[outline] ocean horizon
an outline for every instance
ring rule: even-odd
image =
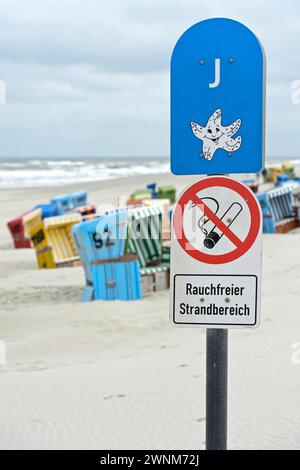
[[[157,174],[168,173],[170,170],[169,157],[54,157],[0,157],[0,189],[15,188],[59,186],[63,186],[69,184],[108,180],[148,174]],[[290,161],[296,164],[300,164],[300,159],[284,157],[270,157],[266,159],[266,166],[275,165],[279,165],[285,161]]]

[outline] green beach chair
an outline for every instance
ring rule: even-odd
[[[150,264],[156,264],[160,262],[162,255],[162,207],[142,207],[140,208],[136,208],[129,210],[129,217],[127,242],[126,251],[130,253],[137,253],[139,261],[141,267],[144,267]]]

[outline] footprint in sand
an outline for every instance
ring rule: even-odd
[[[116,398],[123,398],[127,396],[124,394],[118,394],[116,395],[111,395],[104,397],[103,396],[103,400],[106,400]]]

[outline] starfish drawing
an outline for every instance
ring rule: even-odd
[[[233,138],[232,137],[239,129],[241,125],[241,119],[238,119],[228,126],[222,126],[221,122],[222,114],[222,109],[216,109],[209,119],[205,127],[203,127],[195,122],[191,122],[191,127],[194,135],[203,142],[202,156],[207,160],[211,160],[218,149],[222,149],[229,152],[234,152],[240,148],[242,141],[242,137],[240,136]]]

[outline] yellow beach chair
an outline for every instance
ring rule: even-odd
[[[24,233],[27,238],[30,238],[30,233],[32,229],[42,221],[42,212],[41,208],[38,208],[24,215],[23,217]]]
[[[30,229],[30,237],[36,251],[37,261],[39,269],[44,269],[55,268],[55,265],[52,248],[50,245],[45,229],[42,219],[40,221],[35,223]]]
[[[80,223],[82,218],[80,214],[76,213],[74,214],[66,215],[46,218],[43,220],[32,222],[32,226],[30,230],[30,237],[36,250],[37,260],[39,269],[61,267],[74,265],[79,262],[79,258],[71,233],[71,227],[75,224]]]
[[[52,217],[44,219],[44,223],[47,239],[52,249],[55,266],[58,267],[75,264],[79,259],[76,247],[71,233],[71,229],[73,225],[81,222],[82,220],[81,214],[75,212],[74,214]]]
[[[282,170],[284,174],[285,174],[292,180],[296,178],[295,167],[295,165],[291,162],[284,162],[282,165]]]
[[[282,168],[278,166],[274,166],[269,168],[268,173],[269,177],[268,178],[271,182],[276,183],[278,174],[282,174],[283,172]]]

